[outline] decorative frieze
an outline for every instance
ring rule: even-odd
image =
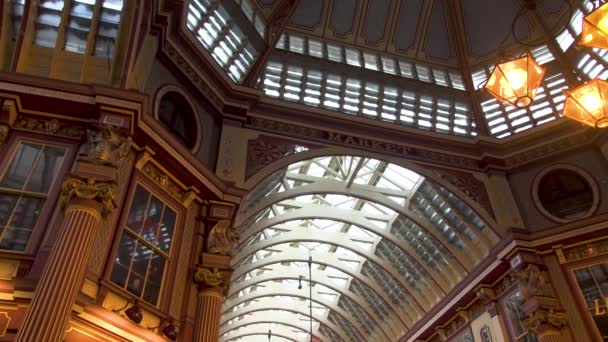
[[[187,187],[179,181],[170,173],[166,170],[157,162],[152,157],[152,153],[146,149],[139,157],[135,165],[136,169],[140,171],[148,178],[154,182],[179,202],[186,208],[190,207],[193,201],[197,199],[201,201],[198,195],[200,190],[192,187]]]
[[[557,251],[560,259],[560,263],[572,262],[585,259],[608,254],[608,239],[592,242],[587,244],[571,248]]]
[[[540,159],[556,153],[582,145],[590,142],[597,136],[597,132],[593,130],[588,130],[583,133],[569,136],[563,138],[537,147],[514,155],[505,159],[505,165],[508,167],[512,167],[528,163],[534,160]]]
[[[265,167],[287,156],[307,150],[319,148],[320,146],[299,143],[291,140],[268,136],[266,135],[261,135],[256,138],[248,141],[247,152],[246,175],[246,180]]]
[[[449,182],[471,199],[475,201],[491,215],[495,216],[492,208],[487,190],[484,183],[476,178],[472,173],[440,168],[436,168],[435,170],[441,177]]]
[[[370,151],[393,155],[410,159],[430,162],[469,169],[479,169],[477,160],[460,156],[422,149],[415,147],[392,143],[340,133],[313,128],[299,126],[288,123],[261,118],[251,118],[251,125],[252,128],[290,135],[329,144],[368,150]]]
[[[85,133],[85,127],[58,121],[57,119],[41,118],[35,118],[27,116],[19,116],[13,124],[12,128],[17,130],[33,132],[76,139],[81,139]]]

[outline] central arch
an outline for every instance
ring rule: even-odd
[[[455,194],[442,185],[404,167],[385,161],[358,156],[335,155],[318,157],[294,162],[272,173],[252,190],[243,203],[236,220],[240,234],[240,243],[233,261],[234,272],[232,288],[225,303],[221,322],[224,341],[235,340],[244,333],[263,333],[262,329],[272,311],[285,311],[277,297],[308,306],[308,259],[312,258],[313,307],[320,308],[313,315],[313,335],[338,340],[396,340],[444,298],[489,252],[499,239],[486,219],[482,218],[469,204],[469,199]],[[292,308],[290,313],[303,315],[307,310]],[[300,279],[305,280],[303,289],[297,289]]]

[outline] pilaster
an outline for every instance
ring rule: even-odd
[[[28,341],[53,342],[63,341],[66,325],[70,317],[73,306],[84,279],[95,236],[102,221],[116,206],[114,190],[117,164],[122,160],[131,147],[130,138],[126,137],[123,131],[111,126],[100,125],[95,128],[87,131],[87,143],[83,145],[71,174],[64,179],[62,186],[62,203],[64,210],[64,219],[56,242],[53,247],[48,261],[44,269],[15,341],[30,342]]]

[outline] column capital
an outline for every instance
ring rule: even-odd
[[[227,293],[230,284],[231,272],[229,271],[221,270],[216,267],[205,267],[201,265],[196,265],[194,272],[194,282],[198,284],[201,291],[201,293],[210,291],[216,293],[220,295]]]
[[[523,326],[527,329],[540,337],[550,335],[559,335],[562,327],[566,325],[567,320],[565,312],[557,311],[553,309],[539,308],[529,314],[526,318],[522,320]]]
[[[62,197],[64,205],[68,204],[73,199],[77,198],[87,200],[94,200],[102,204],[102,215],[106,215],[112,212],[116,208],[114,188],[116,183],[112,182],[102,182],[98,181],[94,178],[88,178],[86,179],[71,175],[66,177],[62,185]]]

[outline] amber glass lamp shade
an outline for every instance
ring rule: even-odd
[[[538,88],[541,84],[545,71],[545,69],[538,64],[530,54],[526,54],[525,56],[496,65],[485,87],[486,89],[500,101],[521,108],[527,107],[535,98]]]
[[[605,3],[583,19],[583,27],[579,44],[586,46],[607,49],[608,47],[608,3]]]
[[[599,128],[608,127],[608,105],[607,101],[608,95],[608,82],[597,78],[569,91],[565,91],[566,97],[563,114],[565,116],[590,126]]]

